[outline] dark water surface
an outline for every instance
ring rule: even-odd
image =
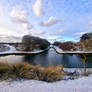
[[[58,54],[52,49],[50,49],[50,50],[44,53],[37,55],[24,55],[20,56],[18,55],[14,56],[16,55],[4,56],[0,56],[0,62],[3,62],[1,61],[9,63],[24,62],[28,62],[29,64],[38,65],[44,66],[53,65],[55,66],[61,64],[65,67],[70,68],[84,67],[83,66],[83,65],[80,58],[76,55],[71,55],[73,56],[67,55],[62,55]],[[92,68],[92,60],[90,60],[86,62],[87,69],[88,68]]]

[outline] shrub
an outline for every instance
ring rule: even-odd
[[[60,48],[65,51],[72,51],[77,50],[76,44],[70,41],[66,42],[64,42],[60,44]]]

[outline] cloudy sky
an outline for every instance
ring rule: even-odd
[[[67,40],[65,41],[72,40],[78,40],[81,35],[87,32],[91,32],[92,30],[92,0],[0,0],[0,36],[13,36],[20,37],[26,34],[28,34],[45,38],[49,40]]]

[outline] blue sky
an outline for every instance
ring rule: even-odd
[[[28,34],[45,38],[49,40],[67,40],[65,41],[72,40],[78,40],[81,35],[87,32],[91,32],[92,30],[92,0],[0,0],[0,33],[1,37],[2,35],[11,36],[9,35],[18,36],[22,36],[26,34]]]

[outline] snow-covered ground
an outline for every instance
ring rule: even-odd
[[[84,77],[82,76],[77,79],[71,80],[63,80],[51,83],[41,81],[33,80],[19,80],[8,82],[10,81],[4,81],[0,82],[0,92],[92,92],[92,75],[87,76],[89,77]],[[69,69],[63,69],[70,72],[73,72],[77,69],[71,69],[67,68]],[[92,69],[87,69],[87,71],[92,70]]]
[[[0,82],[0,92],[92,92],[92,75],[88,76],[90,77],[83,77],[73,80],[64,80],[52,83],[42,82],[43,81],[29,80],[23,80],[21,81],[17,80],[19,81],[8,82],[2,81],[4,82]]]
[[[8,48],[9,46],[9,50],[8,51],[0,52],[0,54],[9,53],[11,53],[15,51],[17,52],[15,47],[5,44]],[[49,50],[50,47],[46,48],[45,50],[35,49],[34,50],[29,52],[30,53],[34,53],[38,54],[43,52],[47,50]],[[21,51],[20,50],[20,52],[21,52]]]
[[[53,47],[59,52],[62,52],[63,50],[56,46]]]
[[[9,50],[8,51],[0,52],[0,54],[7,53],[7,52],[10,53],[16,51],[16,49],[12,46],[5,44],[8,48],[9,46]]]

